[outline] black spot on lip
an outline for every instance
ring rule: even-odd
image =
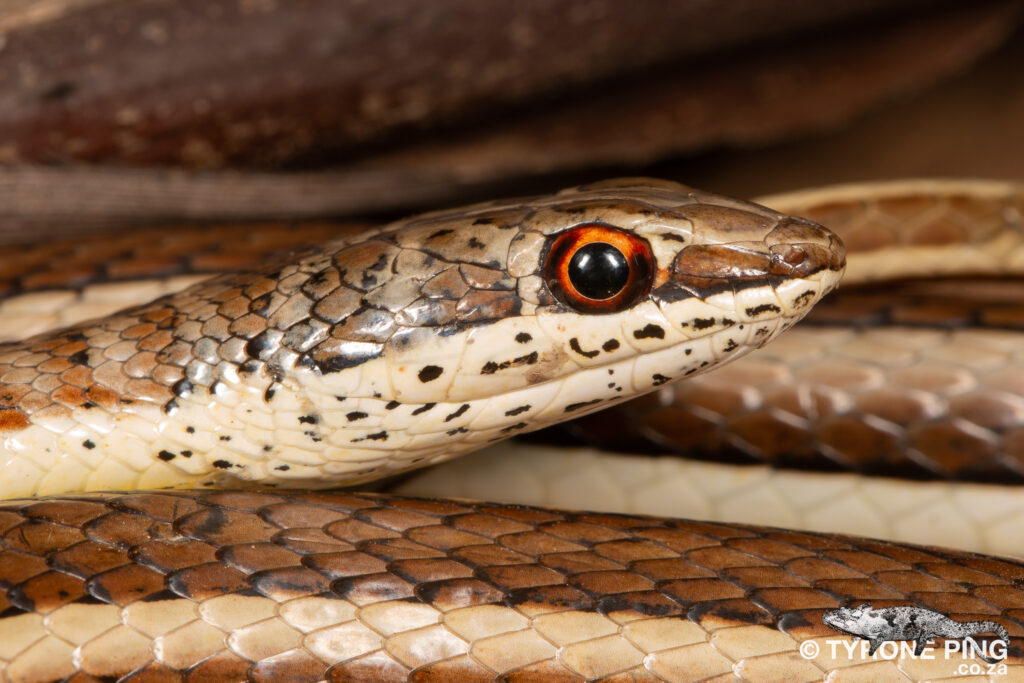
[[[530,334],[523,332],[519,332],[514,338],[516,342],[521,343],[527,343],[532,340],[532,336]]]
[[[600,403],[603,399],[598,398],[583,402],[574,403],[567,405],[564,409],[564,413],[573,412],[582,408]]]
[[[413,416],[419,415],[428,411],[434,407],[437,403],[427,403],[412,411]]]
[[[447,415],[444,421],[448,422],[462,415],[470,408],[470,404],[464,403],[457,409],[451,414]]]
[[[753,317],[768,312],[772,312],[777,313],[781,312],[781,309],[777,304],[766,303],[756,306],[746,308],[745,312],[748,317]]]
[[[307,415],[301,416],[298,419],[299,423],[306,424],[318,424],[320,418],[316,415],[311,414]]]
[[[82,442],[82,446],[87,449],[94,449],[96,445],[93,441],[87,439]]]
[[[489,225],[493,223],[493,219],[491,218],[482,217],[474,220],[473,225]]]
[[[488,361],[482,368],[480,374],[485,375],[493,374],[498,371],[507,369],[511,367],[522,365],[531,365],[537,362],[539,358],[538,352],[534,351],[529,354],[512,359],[504,361],[500,364],[493,361]]]
[[[368,413],[360,411],[353,411],[346,414],[346,417],[349,422],[356,421],[368,417]]]
[[[353,439],[350,442],[355,443],[360,442],[366,440],[383,441],[388,439],[388,435],[387,431],[383,431],[374,433],[359,438]]]
[[[195,433],[196,429],[192,426],[187,426],[186,428],[186,432],[190,434],[191,434]]]
[[[692,325],[695,330],[701,330],[709,328],[715,325],[715,318],[697,318],[692,321]]]
[[[418,378],[423,384],[434,380],[441,376],[444,371],[442,367],[434,365],[426,365],[418,372]]]
[[[806,305],[811,298],[812,300],[816,293],[812,290],[808,290],[798,295],[794,300],[794,304],[799,307]]]
[[[462,433],[468,433],[468,429],[465,427],[460,427],[448,431],[445,433],[449,436],[453,436]]]
[[[230,461],[219,459],[212,462],[213,466],[220,469],[228,469],[234,466]]]
[[[172,460],[177,456],[175,454],[166,450],[161,450],[158,454],[158,458],[166,462]]]
[[[505,412],[505,416],[516,416],[525,412],[529,410],[532,406],[529,404],[525,404],[527,405],[520,406]]]
[[[385,410],[393,410],[401,405],[400,401],[393,400],[388,402],[385,406]]]
[[[660,374],[661,373],[657,373],[652,376],[653,386],[659,386],[671,380],[670,378]]]
[[[734,350],[739,346],[733,339],[729,339],[723,350],[725,352],[730,352]]]
[[[602,345],[602,349],[607,352],[614,351],[620,347],[619,341],[613,338],[608,340]]]
[[[646,339],[651,338],[664,339],[665,335],[665,332],[663,328],[655,324],[649,324],[639,330],[634,330],[633,335],[636,339]]]
[[[228,435],[221,435],[217,438],[222,441],[230,441],[232,437]]]
[[[513,431],[519,430],[527,426],[527,423],[524,422],[521,422],[505,427],[501,429],[501,433],[507,433]]]
[[[290,470],[290,466],[286,464],[284,465],[280,465],[275,467],[274,469],[278,471],[286,471]]]
[[[582,350],[578,338],[574,337],[569,340],[570,347],[573,351],[586,358],[592,358],[597,356],[601,352],[597,350],[589,351]]]
[[[454,233],[454,229],[441,229],[429,235],[427,239],[433,239],[445,236]]]

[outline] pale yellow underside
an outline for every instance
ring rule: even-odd
[[[921,659],[906,653],[883,651],[871,657],[840,634],[801,641],[773,628],[707,620],[701,625],[678,618],[568,611],[539,611],[491,605],[457,608],[444,612],[432,606],[393,600],[361,606],[344,600],[304,597],[280,603],[264,597],[224,596],[197,603],[186,599],[135,603],[123,609],[112,605],[67,605],[47,615],[28,614],[0,619],[0,675],[15,683],[35,683],[81,671],[96,676],[115,676],[155,660],[179,671],[218,653],[232,653],[251,663],[302,649],[329,666],[377,652],[411,669],[463,655],[497,676],[533,665],[556,663],[589,679],[627,673],[651,673],[669,682],[706,680],[787,681],[925,681],[956,676],[966,666],[989,669],[981,660],[947,656],[941,641]],[[999,664],[997,680],[1022,680],[1024,665]]]

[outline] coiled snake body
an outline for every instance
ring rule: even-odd
[[[850,538],[740,526],[354,493],[201,490],[243,486],[323,488],[362,481],[440,461],[496,440],[604,407],[745,354],[789,327],[837,284],[845,263],[841,242],[816,224],[660,181],[628,180],[590,185],[547,198],[486,204],[411,219],[234,275],[219,276],[140,307],[0,348],[0,418],[5,495],[23,497],[130,488],[202,489],[14,500],[2,508],[0,658],[7,680],[450,680],[651,679],[770,678],[937,677],[938,665],[920,660],[864,661],[796,649],[829,636],[820,613],[852,600],[912,600],[948,613],[1019,617],[1024,566],[981,556]],[[1010,665],[1021,655],[1011,644]]]

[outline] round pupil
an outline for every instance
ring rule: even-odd
[[[618,249],[607,243],[593,242],[578,249],[569,261],[568,274],[570,281],[579,294],[590,299],[599,300],[607,299],[619,293],[629,281],[629,265],[625,257]]]

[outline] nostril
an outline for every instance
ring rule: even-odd
[[[832,260],[832,253],[826,248],[813,244],[784,244],[770,247],[771,257],[770,274],[791,277],[807,277],[825,268],[830,267]]]
[[[792,246],[784,252],[781,257],[784,262],[795,267],[797,267],[804,263],[807,255],[805,250],[795,246]]]

